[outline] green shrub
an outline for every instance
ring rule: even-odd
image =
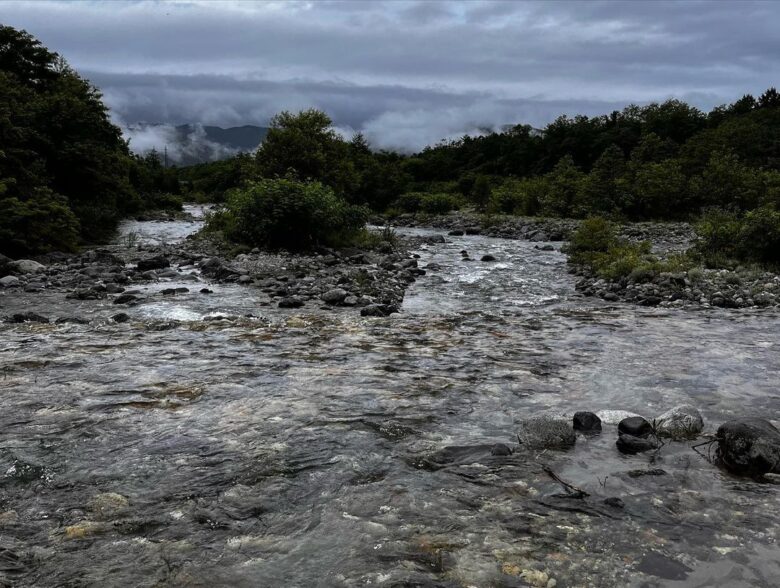
[[[273,249],[303,250],[319,245],[331,246],[345,244],[355,237],[364,225],[368,215],[366,208],[351,205],[334,193],[332,189],[318,182],[304,182],[288,179],[251,181],[245,188],[235,189],[229,192],[224,208],[208,219],[207,228],[211,230],[220,230],[228,240],[242,244]]]
[[[453,210],[457,210],[460,205],[458,198],[455,195],[443,193],[436,193],[434,194],[426,194],[423,198],[421,204],[421,211],[427,214],[445,214]]]
[[[702,257],[707,265],[714,267],[730,267],[739,262],[752,262],[774,266],[780,264],[780,213],[773,206],[764,206],[743,214],[719,209],[711,209],[703,215],[696,227],[699,238],[695,249]]]
[[[456,195],[447,193],[436,193],[410,192],[402,195],[395,201],[392,208],[396,209],[409,213],[444,214],[453,210],[457,210],[460,206],[460,200]]]
[[[571,236],[570,241],[567,247],[567,252],[574,254],[581,253],[607,252],[612,247],[617,246],[618,242],[616,229],[613,223],[601,217],[591,217],[584,220]]]
[[[583,221],[572,235],[569,243],[565,248],[570,263],[586,267],[600,277],[611,280],[627,278],[633,281],[646,281],[659,272],[668,270],[651,253],[651,246],[649,242],[634,243],[619,239],[614,224],[600,217],[592,217]]]

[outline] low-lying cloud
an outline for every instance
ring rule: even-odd
[[[562,113],[601,114],[619,106],[678,97],[705,109],[739,98],[744,92],[759,94],[780,77],[780,43],[776,40],[780,14],[773,2],[633,1],[510,2],[342,1],[261,2],[147,1],[76,2],[53,0],[34,2],[2,2],[0,16],[4,23],[27,29],[64,57],[102,90],[114,116],[131,123],[142,121],[171,124],[198,123],[222,126],[265,125],[276,111],[318,107],[330,113],[338,127],[362,130],[378,146],[416,148],[443,138],[517,122],[540,127]]]
[[[208,140],[205,130],[201,124],[192,125],[185,129],[168,124],[146,124],[124,125],[120,123],[123,134],[128,141],[130,149],[135,153],[144,155],[156,150],[161,158],[166,158],[168,164],[185,165],[202,161],[212,161],[225,158],[236,154],[239,150]]]

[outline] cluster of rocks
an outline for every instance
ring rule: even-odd
[[[550,415],[537,416],[520,421],[517,437],[521,446],[534,451],[567,449],[575,445],[578,434],[589,436],[602,434],[602,424],[617,425],[616,449],[622,453],[632,455],[661,449],[665,439],[677,441],[696,440],[704,431],[704,419],[695,407],[685,404],[674,407],[650,421],[639,415],[623,411],[577,412],[572,418]],[[758,476],[770,473],[780,473],[780,432],[767,420],[760,418],[742,418],[729,421],[720,426],[712,442],[717,444],[717,462],[729,471],[737,475]],[[492,451],[492,455],[508,455],[513,451],[503,444],[497,444]]]
[[[327,308],[347,307],[360,309],[362,316],[386,316],[399,310],[408,286],[427,271],[418,266],[419,255],[408,253],[411,247],[423,241],[429,243],[444,241],[443,237],[435,236],[394,243],[382,242],[370,249],[355,248],[331,249],[324,248],[307,255],[280,253],[271,254],[257,249],[238,255],[230,261],[214,256],[201,259],[198,263],[202,274],[217,282],[236,282],[256,287],[268,295],[269,302],[283,308],[300,308],[312,303]]]
[[[140,286],[153,282],[170,280],[189,282],[204,295],[213,291],[203,286],[202,280],[236,283],[259,289],[269,296],[260,305],[273,304],[281,308],[300,308],[312,303],[327,308],[358,308],[363,316],[386,316],[399,310],[407,287],[427,271],[417,266],[419,256],[409,254],[409,248],[418,241],[443,242],[443,237],[416,238],[414,243],[381,241],[370,249],[324,249],[308,255],[282,253],[270,254],[255,250],[231,258],[217,243],[195,237],[177,245],[142,245],[132,248],[115,247],[88,251],[77,255],[54,254],[37,261],[0,258],[0,290],[35,292],[62,292],[66,298],[81,300],[110,300],[115,304],[130,305],[142,302],[144,294]],[[173,296],[189,292],[190,288],[179,286],[161,290],[154,295]],[[26,319],[20,315],[13,322],[43,321],[37,319]]]
[[[409,227],[428,227],[448,230],[452,236],[471,235],[481,235],[499,238],[528,240],[536,242],[568,240],[572,232],[578,228],[581,221],[576,219],[550,218],[511,216],[492,216],[486,217],[470,211],[458,211],[443,215],[429,216],[425,215],[403,214],[392,219],[392,225]],[[652,243],[655,251],[661,253],[683,251],[689,247],[695,237],[695,232],[691,224],[679,222],[640,222],[623,224],[620,228],[620,236],[631,241],[648,241]]]
[[[571,219],[563,219],[507,216],[489,217],[489,219],[473,212],[459,211],[444,215],[430,216],[425,215],[403,214],[392,219],[391,223],[396,226],[413,227],[430,227],[449,231],[453,236],[468,235],[482,235],[491,237],[511,239],[521,239],[539,242],[550,241],[562,241],[568,239],[571,232],[577,228],[579,221]]]
[[[617,280],[607,280],[587,274],[576,283],[576,290],[587,296],[595,296],[608,301],[623,301],[648,306],[677,307],[697,306],[702,307],[742,308],[757,307],[776,307],[780,305],[780,275],[768,272],[759,272],[720,270],[708,270],[698,268],[685,272],[635,275]]]

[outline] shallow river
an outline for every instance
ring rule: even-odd
[[[516,447],[517,420],[549,411],[627,409],[652,417],[683,401],[700,407],[709,432],[734,415],[780,415],[780,315],[765,312],[641,309],[578,297],[559,251],[540,251],[534,243],[466,236],[419,250],[421,267],[433,260],[442,267],[419,279],[408,291],[402,314],[383,319],[360,317],[353,310],[297,312],[257,306],[251,287],[214,285],[212,296],[197,295],[196,274],[181,282],[194,293],[130,307],[131,322],[119,325],[105,319],[118,310],[107,301],[72,301],[47,293],[0,296],[0,314],[21,310],[91,319],[90,324],[0,324],[0,585],[76,586],[776,586],[780,575],[780,486],[732,477],[709,463],[706,445],[695,452],[690,443],[669,443],[656,453],[625,457],[615,450],[616,427],[606,425],[600,438],[580,438],[572,451],[490,456],[490,445],[500,442]],[[199,222],[125,224],[117,249],[135,241],[172,242],[199,228]],[[590,494],[584,499],[569,498],[543,467]],[[497,263],[460,261],[464,248],[477,258],[492,252]],[[603,504],[607,497],[620,497],[624,508]],[[169,281],[149,286],[152,291],[177,285]]]

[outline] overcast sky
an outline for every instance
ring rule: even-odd
[[[330,113],[338,128],[362,130],[375,146],[415,148],[482,127],[522,122],[541,127],[561,113],[601,114],[630,103],[679,97],[706,109],[777,84],[780,78],[780,2],[722,1],[650,2],[476,2],[394,1],[238,2],[232,1],[112,2],[35,1],[0,3],[0,22],[28,30],[101,88],[116,120],[127,125],[141,121],[173,123],[198,122],[223,126],[265,124],[276,111],[318,107]]]

